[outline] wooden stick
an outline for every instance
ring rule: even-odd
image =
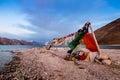
[[[101,50],[100,49],[97,41],[93,30],[91,26],[92,25],[89,26],[94,40],[98,50],[99,56],[101,54]]]

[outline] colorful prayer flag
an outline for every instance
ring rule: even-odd
[[[87,33],[86,35],[85,33],[83,40],[84,38],[84,42],[86,46],[86,48],[93,52],[97,52],[98,50],[94,40],[90,34],[91,33]]]
[[[85,32],[80,32],[75,38],[73,41],[68,44],[68,45],[72,50],[76,48],[75,47],[79,44],[81,43],[79,41],[82,37],[83,39],[83,36],[87,33]]]

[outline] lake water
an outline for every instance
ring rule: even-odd
[[[104,45],[100,45],[100,48],[103,49],[120,49],[120,46],[114,46]]]
[[[99,49],[120,49],[120,46],[115,46],[103,45],[98,46],[101,48]],[[68,48],[68,46],[60,46],[63,47]],[[85,46],[83,45],[80,47],[85,48]],[[55,47],[56,47],[56,46],[55,45]],[[59,46],[58,45],[58,47],[59,47]]]
[[[5,64],[12,60],[12,57],[16,55],[14,53],[13,55],[10,51],[9,53],[9,50],[21,50],[30,48],[41,47],[39,46],[31,46],[27,45],[29,46],[24,45],[26,46],[22,45],[0,45],[0,71],[3,69],[4,65]]]
[[[0,50],[19,50],[31,48],[40,47],[42,46],[36,46],[24,45],[0,45]]]
[[[9,52],[0,52],[0,71],[3,69],[4,65],[5,64],[12,60],[12,57],[15,55]]]

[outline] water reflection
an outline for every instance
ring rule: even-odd
[[[4,65],[5,64],[12,60],[12,57],[15,55],[9,52],[0,52],[0,71],[3,69]]]

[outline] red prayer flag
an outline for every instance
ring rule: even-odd
[[[85,33],[83,40],[84,38],[84,42],[86,46],[86,48],[93,52],[97,52],[98,50],[94,40],[90,34],[91,33],[87,33],[86,35]]]

